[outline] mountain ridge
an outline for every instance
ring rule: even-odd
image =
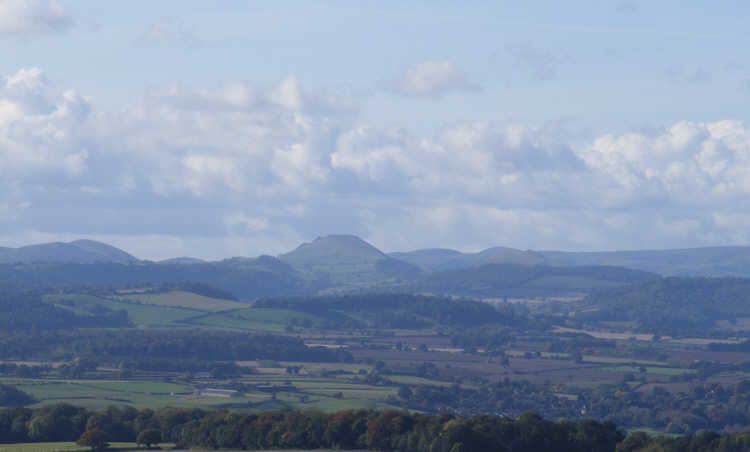
[[[386,253],[364,240],[354,235],[339,234],[318,237],[272,259],[286,264],[310,278],[317,278],[328,275],[332,282],[352,282],[365,283],[375,280],[411,278],[418,274],[474,268],[489,264],[506,264],[555,266],[566,267],[603,265],[623,267],[655,273],[665,276],[739,276],[750,277],[750,246],[724,246],[614,251],[584,251],[524,250],[500,246],[488,248],[478,252],[468,253],[446,248],[419,249],[411,251]],[[23,246],[18,248],[0,247],[0,263],[114,263],[135,264],[143,262],[125,251],[105,243],[89,240],[77,240],[69,242],[53,242]],[[210,262],[187,256],[159,261],[163,264],[199,264]],[[224,259],[213,262],[239,263],[240,260]],[[262,257],[237,259],[253,260]]]

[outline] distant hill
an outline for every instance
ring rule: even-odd
[[[476,253],[464,253],[449,249],[425,249],[407,252],[390,253],[389,256],[418,266],[424,270],[430,272],[471,268],[493,263],[503,263],[525,265],[541,265],[567,267],[594,266],[617,266],[657,273],[664,276],[735,276],[750,277],[750,247],[736,246],[680,249],[584,252],[522,250],[504,247],[495,247]]]
[[[638,270],[607,266],[557,267],[539,265],[535,266],[512,264],[488,264],[477,267],[431,273],[413,282],[409,290],[438,294],[477,297],[532,297],[549,296],[556,297],[563,296],[572,297],[584,295],[596,290],[652,281],[660,279],[659,275]]]
[[[201,259],[188,257],[178,257],[158,261],[155,263],[162,264],[180,264],[184,265],[199,264],[207,263],[207,261]]]
[[[268,296],[301,295],[315,293],[322,288],[315,282],[302,278],[299,273],[290,266],[269,255],[253,259],[231,259],[217,262],[189,264],[165,264],[142,261],[134,263],[44,263],[22,264],[0,264],[0,290],[38,289],[51,287],[90,286],[135,286],[142,284],[182,283],[187,282],[202,283],[229,292],[237,298],[247,300]]]
[[[267,296],[293,296],[325,293],[422,292],[437,294],[489,297],[582,296],[595,290],[657,279],[657,274],[669,276],[731,276],[750,277],[750,247],[721,247],[668,250],[593,252],[534,251],[495,246],[476,253],[465,253],[448,249],[428,249],[387,254],[358,237],[351,235],[330,235],[315,239],[279,256],[237,257],[212,262],[190,257],[180,257],[157,262],[141,261],[121,250],[106,244],[88,240],[79,240],[67,243],[51,243],[14,248],[0,248],[0,289],[18,289],[78,285],[117,285],[174,283],[191,281],[216,287],[244,300]]]
[[[526,251],[504,247],[493,247],[476,253],[465,253],[448,249],[427,249],[408,252],[402,252],[390,253],[389,256],[418,266],[429,271],[435,271],[461,269],[480,266],[487,264],[499,264],[542,265],[547,263],[545,257],[533,251]]]
[[[98,262],[117,263],[130,263],[139,260],[131,255],[117,248],[103,243],[90,240],[77,240],[69,243],[57,242],[26,246],[18,248],[0,248],[0,263],[94,263]]]
[[[647,250],[596,252],[575,252],[543,251],[539,252],[547,261],[550,265],[567,266],[598,265],[609,265],[626,267],[658,273],[665,276],[741,276],[750,277],[750,247],[729,246],[727,247],[712,247],[664,250]]]
[[[306,273],[318,279],[328,279],[333,285],[340,284],[370,284],[390,279],[409,279],[422,272],[418,266],[390,257],[367,242],[353,235],[331,235],[317,238],[312,242],[303,244],[291,252],[280,255],[279,259],[301,272]]]

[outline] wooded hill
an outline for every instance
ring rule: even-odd
[[[0,264],[0,290],[20,290],[83,285],[108,286],[172,283],[188,281],[206,284],[228,292],[239,299],[250,300],[262,297],[305,296],[327,293],[405,293],[422,292],[444,295],[487,297],[581,296],[597,289],[656,279],[657,275],[644,272],[606,266],[564,267],[541,265],[534,255],[498,248],[482,255],[500,263],[480,264],[481,260],[472,260],[480,266],[460,269],[429,270],[385,254],[355,236],[330,236],[317,239],[279,257],[234,258],[211,262],[183,258],[161,262],[115,260],[106,262],[91,261],[91,257],[63,262],[64,253],[47,260]],[[38,246],[54,254],[60,243]],[[79,246],[78,241],[64,246]]]

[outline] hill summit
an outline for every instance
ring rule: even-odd
[[[279,257],[280,259],[293,265],[312,265],[324,262],[359,262],[383,259],[387,257],[384,253],[355,235],[330,235],[317,238],[309,243],[303,243],[294,250]]]
[[[279,259],[300,271],[317,275],[325,275],[333,281],[351,283],[370,283],[392,278],[408,277],[420,273],[420,269],[413,265],[390,257],[372,245],[354,235],[331,235],[317,238],[312,242],[304,243],[291,252],[280,255]]]

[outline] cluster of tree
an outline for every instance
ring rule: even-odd
[[[17,330],[44,330],[95,327],[126,327],[131,325],[126,312],[122,310],[111,310],[98,305],[87,312],[76,312],[49,304],[44,302],[39,292],[6,292],[0,294],[0,330],[10,331]]]
[[[530,322],[528,315],[520,308],[509,304],[492,305],[477,301],[408,294],[365,294],[360,295],[262,299],[255,302],[254,307],[288,309],[312,314],[326,319],[339,327],[404,328],[421,328],[437,325],[471,327],[489,324],[510,325],[522,327]],[[346,313],[355,314],[349,317]]]
[[[29,394],[19,390],[13,386],[4,384],[0,384],[0,405],[5,407],[22,406],[32,403],[35,401]]]
[[[626,436],[611,422],[599,422],[592,420],[552,422],[533,412],[526,412],[515,418],[487,415],[460,417],[452,415],[428,415],[394,411],[349,410],[331,414],[314,411],[276,411],[250,414],[230,411],[175,408],[145,409],[137,410],[131,407],[112,407],[96,412],[66,404],[59,404],[35,409],[23,408],[0,409],[0,443],[77,441],[79,445],[96,449],[105,447],[108,442],[136,442],[147,447],[162,442],[172,442],[183,448],[236,449],[264,450],[275,449],[352,449],[394,452],[459,452],[491,450],[506,452],[574,451],[609,452],[663,451],[668,452],[738,452],[750,449],[750,434],[720,434],[710,431],[680,436],[650,436],[640,431]]]
[[[652,332],[663,335],[705,334],[717,321],[750,316],[750,279],[742,278],[666,278],[630,286],[604,290],[591,294],[583,300],[583,308],[574,316],[577,320],[590,322],[607,321],[627,321],[634,322],[638,330]]]
[[[671,393],[657,386],[652,391],[637,391],[626,384],[602,386],[594,389],[580,389],[570,388],[563,394],[551,387],[520,381],[505,381],[499,383],[482,385],[477,388],[454,386],[449,387],[427,386],[408,387],[389,400],[391,404],[425,412],[470,415],[489,413],[516,416],[524,411],[533,410],[542,413],[545,417],[575,419],[591,418],[610,421],[625,427],[635,427],[644,426],[673,433],[683,434],[706,429],[721,430],[750,425],[750,380],[731,386],[725,386],[717,384],[696,384],[686,393]]]
[[[624,436],[614,424],[591,421],[577,422],[554,422],[542,419],[537,413],[526,413],[516,419],[485,415],[466,419],[447,415],[425,415],[396,411],[377,412],[361,410],[351,410],[328,415],[318,412],[302,412],[288,411],[247,414],[217,412],[184,425],[179,444],[184,447],[248,449],[252,450],[283,449],[317,449],[324,448],[414,452],[447,452],[492,450],[513,452],[530,451],[612,451]]]
[[[178,439],[183,425],[194,419],[199,419],[206,416],[206,412],[199,410],[192,410],[164,408],[158,410],[144,409],[139,410],[126,406],[118,407],[112,406],[103,411],[96,412],[67,404],[58,404],[35,409],[23,408],[9,408],[0,410],[0,443],[76,441],[88,431],[102,431],[104,441],[135,442],[143,431],[156,430],[165,441],[173,442]]]
[[[541,412],[545,417],[580,419],[583,404],[565,397],[561,397],[546,386],[536,385],[526,381],[511,381],[507,379],[501,383],[481,385],[479,388],[465,387],[455,384],[451,386],[434,386],[424,385],[416,386],[407,391],[399,391],[399,397],[389,400],[392,404],[415,410],[436,413],[445,413],[469,416],[483,414],[490,414],[516,416],[523,412],[532,410]]]
[[[37,332],[20,331],[0,333],[0,358],[9,359],[72,360],[76,355],[101,361],[118,362],[124,359],[142,360],[146,358],[151,359],[221,361],[230,361],[264,359],[318,362],[350,362],[353,358],[347,350],[319,347],[309,347],[299,338],[259,334],[249,334],[219,331],[197,330],[57,330]]]
[[[224,410],[208,411],[197,409],[163,408],[156,410],[113,406],[97,412],[65,404],[59,404],[36,409],[12,408],[0,410],[0,441],[7,443],[73,441],[92,447],[111,441],[133,442],[148,445],[162,441],[175,443],[184,448],[223,448],[261,450],[283,448],[315,449],[320,448],[447,452],[482,450],[533,451],[572,451],[576,450],[611,451],[623,437],[614,424],[591,421],[579,422],[550,422],[533,413],[525,413],[516,420],[497,416],[482,416],[464,418],[448,415],[424,415],[395,411],[352,410],[329,414],[316,411],[280,411],[249,414]]]
[[[750,381],[745,381],[733,386],[726,386],[714,383],[710,384],[696,384],[689,391],[680,393],[671,393],[657,386],[653,390],[645,392],[629,389],[627,385],[621,385],[617,387],[601,388],[585,393],[580,399],[587,409],[586,415],[596,418],[611,420],[619,425],[636,426],[645,426],[673,433],[685,433],[694,432],[704,429],[721,430],[750,425]]]
[[[652,437],[642,431],[638,431],[631,434],[616,446],[616,452],[742,452],[750,450],[750,434],[745,433],[721,435],[712,431],[703,431],[693,435]]]

